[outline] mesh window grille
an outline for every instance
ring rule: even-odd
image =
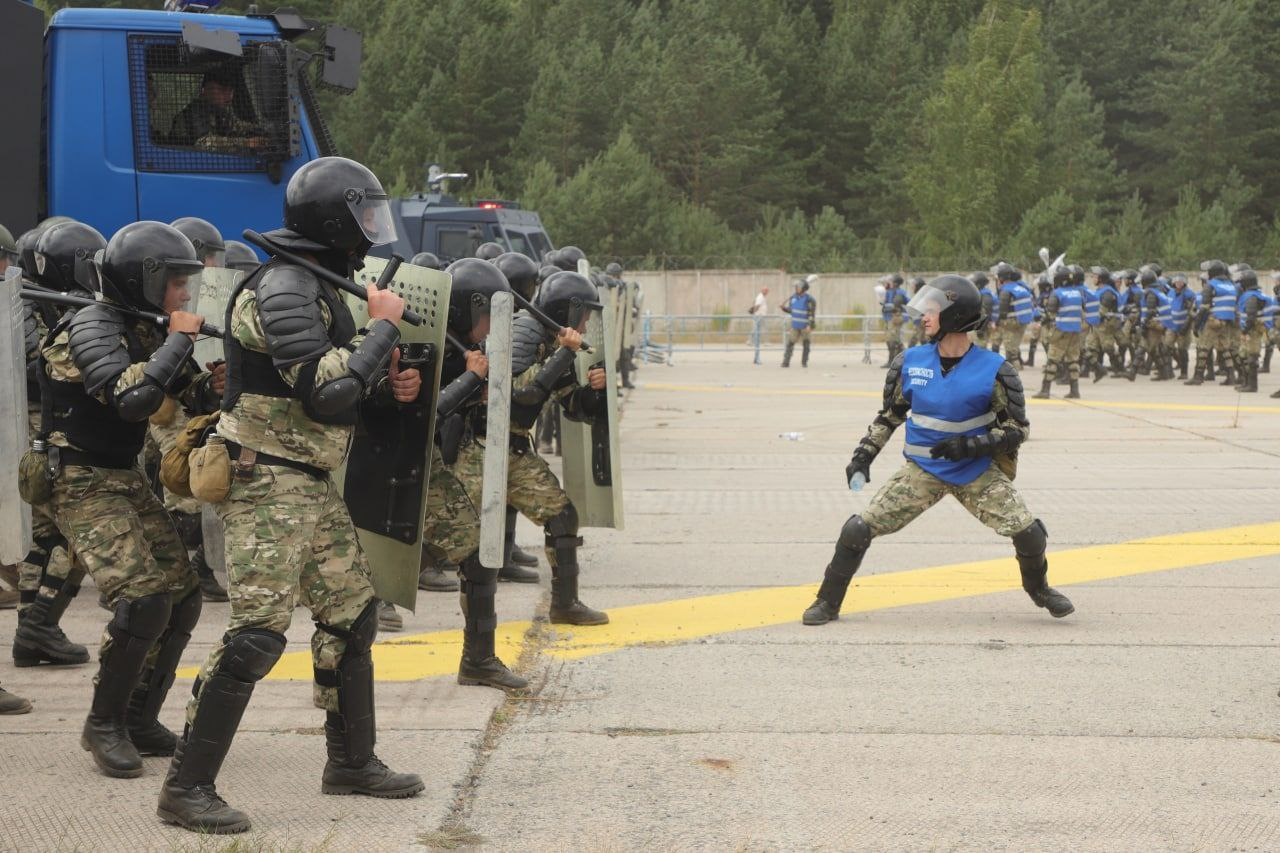
[[[298,153],[301,144],[297,106],[297,87],[288,70],[287,47],[279,42],[245,43],[242,57],[193,58],[179,38],[166,36],[130,36],[129,53],[135,159],[138,171],[201,173],[267,171]]]

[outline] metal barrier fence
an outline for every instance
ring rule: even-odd
[[[670,364],[677,352],[753,350],[755,364],[760,362],[760,353],[765,350],[782,350],[792,321],[786,314],[760,317],[748,314],[736,315],[655,315],[646,311],[642,324],[642,337],[636,355],[647,362]],[[886,325],[880,315],[817,315],[811,337],[815,345],[825,349],[862,351],[862,363],[872,363],[872,346],[883,346],[886,339]],[[912,328],[909,324],[903,327],[906,334],[910,335]]]

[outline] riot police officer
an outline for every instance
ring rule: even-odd
[[[996,265],[994,272],[999,285],[999,328],[1005,353],[1005,358],[1015,370],[1021,369],[1021,342],[1026,327],[1032,322],[1034,315],[1032,294],[1022,279],[1021,273],[1009,263],[1002,261]]]
[[[1139,270],[1138,277],[1142,292],[1144,318],[1142,328],[1142,347],[1145,359],[1144,369],[1151,374],[1152,381],[1165,381],[1174,379],[1171,355],[1164,346],[1165,334],[1172,322],[1172,306],[1170,298],[1159,285],[1159,277],[1153,267],[1145,266]]]
[[[1041,390],[1035,397],[1041,399],[1049,399],[1052,382],[1065,372],[1071,386],[1066,398],[1079,399],[1079,373],[1085,326],[1084,319],[1085,298],[1080,289],[1073,286],[1071,272],[1065,267],[1058,267],[1053,272],[1052,283],[1055,287],[1046,297],[1043,306],[1043,322],[1050,327],[1048,349]]]
[[[170,224],[185,235],[192,243],[202,264],[207,267],[226,267],[226,245],[221,234],[213,224],[199,217],[182,217]]]
[[[905,319],[905,306],[909,299],[903,286],[904,282],[903,276],[896,273],[883,278],[884,294],[881,309],[885,332],[885,339],[888,355],[887,366],[903,348],[902,331]]]
[[[227,268],[232,269],[248,274],[256,270],[260,263],[258,256],[247,244],[229,239],[226,243],[226,251],[225,264]]]
[[[436,254],[429,252],[420,252],[411,257],[410,264],[412,265],[435,270],[443,270],[444,266]]]
[[[983,314],[985,321],[975,333],[976,340],[980,346],[990,346],[993,351],[999,351],[999,339],[996,333],[996,325],[998,321],[998,295],[989,287],[990,279],[984,271],[976,271],[969,275],[970,280],[979,290]]]
[[[230,624],[203,664],[187,710],[187,726],[166,777],[156,811],[162,819],[194,831],[224,833],[246,831],[250,819],[217,795],[216,778],[255,686],[281,656],[296,600],[310,608],[317,627],[312,639],[316,704],[325,710],[326,761],[321,792],[399,798],[414,795],[424,787],[419,776],[393,772],[375,756],[374,683],[371,650],[378,623],[369,567],[342,496],[330,473],[342,463],[350,443],[358,406],[367,396],[390,405],[415,401],[422,385],[417,371],[398,369],[399,321],[404,301],[391,290],[368,289],[369,329],[362,336],[336,288],[306,268],[274,257],[236,287],[226,310],[227,386],[210,451],[225,449],[233,472],[225,500],[215,505],[224,525],[231,600]],[[388,199],[378,179],[363,165],[337,156],[309,161],[291,177],[285,193],[285,227],[264,235],[276,246],[307,256],[337,275],[349,276],[371,247],[392,242],[396,235]]]
[[[905,463],[874,496],[865,513],[850,517],[843,525],[817,597],[802,617],[805,625],[820,625],[837,619],[850,582],[874,538],[898,531],[949,493],[970,512],[1001,535],[1012,538],[1023,586],[1034,603],[1060,618],[1075,611],[1069,598],[1047,585],[1046,530],[1042,522],[1034,517],[1012,483],[1017,451],[1030,432],[1022,386],[1016,371],[1002,356],[971,344],[967,334],[984,322],[978,290],[967,278],[949,275],[934,279],[907,307],[922,318],[931,343],[910,349],[895,360],[886,377],[884,406],[859,444],[844,474],[849,482],[858,474],[869,483],[870,466],[898,426],[906,423]]]
[[[1216,259],[1205,263],[1206,280],[1201,293],[1202,303],[1200,320],[1205,325],[1197,340],[1195,372],[1193,378],[1187,381],[1188,385],[1201,385],[1205,380],[1207,361],[1211,352],[1216,352],[1219,365],[1225,370],[1227,379],[1223,384],[1234,384],[1234,372],[1235,362],[1232,350],[1233,332],[1236,328],[1238,294],[1235,285],[1231,282],[1226,264]]]
[[[1187,286],[1186,275],[1179,273],[1171,277],[1171,290],[1169,296],[1169,318],[1164,339],[1164,349],[1179,371],[1178,379],[1187,380],[1192,317],[1195,309],[1195,295]]]
[[[796,341],[802,342],[802,367],[807,367],[810,353],[812,331],[816,320],[816,300],[809,293],[810,283],[806,280],[797,280],[794,285],[794,292],[790,299],[779,308],[790,316],[790,323],[785,346],[782,367],[789,368]]]
[[[1240,331],[1240,344],[1238,352],[1239,380],[1236,389],[1242,392],[1257,392],[1258,361],[1266,334],[1266,326],[1268,299],[1260,290],[1256,272],[1250,268],[1239,272],[1239,284],[1241,291],[1237,305],[1237,320]]]

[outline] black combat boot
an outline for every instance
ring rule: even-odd
[[[1235,372],[1234,365],[1229,363],[1225,368],[1224,379],[1219,384],[1222,386],[1235,386]]]
[[[609,619],[606,613],[594,609],[581,602],[578,597],[579,566],[577,556],[577,549],[583,542],[577,535],[578,521],[576,510],[569,503],[563,511],[544,525],[545,542],[552,571],[551,596],[549,619],[551,623],[587,626],[608,624]]]
[[[244,832],[252,826],[249,817],[226,803],[216,790],[216,779],[257,682],[268,672],[283,652],[286,642],[283,635],[264,629],[250,628],[223,636],[223,654],[205,682],[196,681],[192,694],[199,697],[194,720],[186,728],[172,759],[159,798],[157,813],[162,820],[195,832],[222,834]]]
[[[540,575],[535,571],[516,565],[513,556],[516,525],[518,515],[516,509],[507,506],[505,524],[504,558],[503,566],[498,572],[498,581],[521,583],[537,583]]]
[[[529,567],[537,567],[539,563],[538,558],[533,554],[524,550],[517,544],[513,543],[512,548],[511,561],[517,565]]]
[[[57,665],[80,665],[90,661],[86,646],[71,642],[58,625],[70,602],[79,591],[79,587],[61,580],[44,576],[41,581],[42,586],[61,584],[52,598],[37,594],[34,602],[20,615],[12,647],[12,653],[15,666],[28,667],[46,663]]]
[[[1215,363],[1215,354],[1213,350],[1210,350],[1207,355],[1205,376],[1205,380],[1211,382],[1216,380]]]
[[[1254,393],[1258,391],[1258,363],[1256,357],[1246,362],[1241,366],[1241,384],[1238,388],[1239,391],[1245,393]]]
[[[167,628],[156,643],[157,651],[151,666],[142,672],[138,685],[131,694],[128,709],[128,728],[130,739],[141,756],[173,756],[179,738],[158,720],[159,713],[175,678],[175,670],[190,639],[191,632],[198,621],[202,606],[202,592],[196,588],[172,607]]]
[[[802,342],[802,368],[807,368],[809,360],[811,345],[809,338],[805,338]]]
[[[842,528],[832,557],[824,573],[824,578],[814,602],[803,613],[802,624],[810,626],[822,625],[837,620],[850,583],[860,565],[871,540],[871,531],[859,516],[855,515],[846,521]]]
[[[1035,356],[1038,345],[1038,342],[1033,340],[1029,344],[1028,356],[1024,364],[1029,367],[1034,366],[1035,362]]]
[[[29,713],[32,708],[31,702],[24,698],[8,691],[0,686],[0,715],[15,715]]]
[[[1070,379],[1070,390],[1065,396],[1066,399],[1080,399],[1079,383],[1078,379]]]
[[[379,798],[396,799],[412,797],[422,791],[425,786],[421,778],[416,774],[393,772],[373,753],[374,737],[372,714],[364,720],[354,721],[348,720],[340,713],[327,712],[325,730],[328,759],[323,770],[322,793],[333,795],[360,794]]]
[[[480,564],[477,552],[465,558],[460,568],[463,579],[460,601],[464,617],[463,647],[457,680],[460,685],[481,685],[511,690],[523,689],[528,686],[527,680],[513,673],[496,655],[495,634],[497,623],[495,606],[496,580],[494,573]]]
[[[1062,618],[1074,612],[1074,607],[1068,597],[1047,585],[1047,573],[1048,565],[1045,553],[1047,542],[1047,533],[1041,521],[1037,519],[1030,526],[1016,534],[1012,538],[1021,575],[1023,588],[1038,607],[1046,608],[1054,618]]]
[[[1042,385],[1040,391],[1034,395],[1034,399],[1049,399],[1051,396],[1051,388],[1054,377],[1052,373],[1046,371],[1042,379]]]
[[[1178,379],[1182,380],[1187,380],[1188,376],[1189,357],[1189,353],[1185,351],[1179,351],[1177,358],[1177,362],[1179,373]]]
[[[424,544],[420,566],[418,588],[425,591],[442,592],[452,592],[460,589],[457,577],[458,566],[448,560],[447,556],[433,545]]]
[[[1266,346],[1259,373],[1264,374],[1268,374],[1270,371],[1270,364],[1274,348],[1274,344],[1268,343]]]

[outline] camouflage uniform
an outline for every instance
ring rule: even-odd
[[[1002,536],[1011,537],[1031,525],[1035,519],[1009,478],[995,464],[970,484],[960,485],[949,484],[926,472],[909,459],[876,493],[868,508],[861,516],[875,537],[891,534],[901,529],[949,493],[978,520]]]

